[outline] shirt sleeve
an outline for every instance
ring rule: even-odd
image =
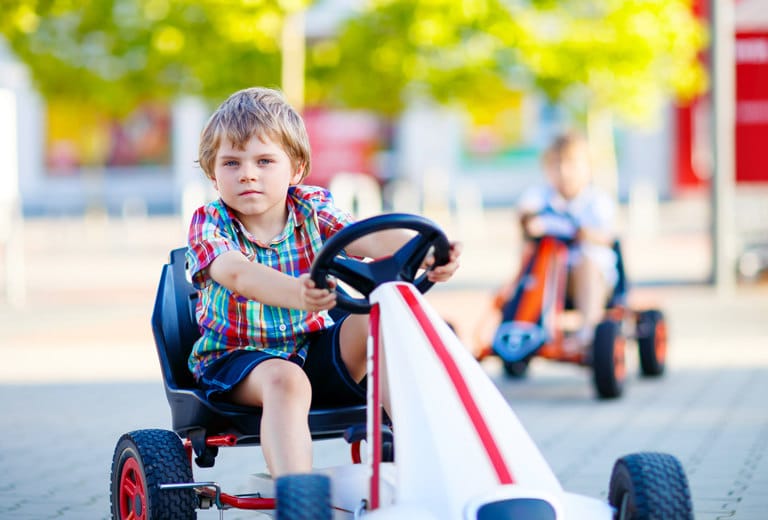
[[[194,286],[198,289],[205,287],[211,282],[207,269],[216,257],[227,251],[240,250],[233,233],[231,221],[223,216],[220,210],[214,204],[208,204],[195,211],[192,218],[188,235],[188,247],[186,255],[189,272]]]

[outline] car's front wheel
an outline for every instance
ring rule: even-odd
[[[277,518],[281,520],[331,520],[332,516],[331,501],[331,489],[330,480],[326,475],[312,474],[292,474],[276,478],[276,495]]]
[[[615,509],[614,520],[693,520],[693,508],[688,481],[681,464],[674,456],[664,453],[644,452],[624,456],[616,461],[611,475],[609,487],[609,502]]]

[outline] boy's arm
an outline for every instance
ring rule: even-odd
[[[413,232],[401,229],[393,229],[379,232],[365,236],[351,243],[346,249],[347,253],[354,256],[367,257],[376,259],[392,255],[416,235]],[[431,269],[427,276],[430,281],[435,282],[448,281],[459,267],[459,259],[462,249],[461,243],[451,242],[448,263]],[[434,259],[428,258],[424,261],[430,266]]]
[[[257,301],[265,305],[287,308],[315,311],[333,308],[335,304],[335,292],[324,289],[316,289],[308,274],[296,278],[264,265],[250,261],[238,251],[228,251],[217,256],[211,263],[208,269],[211,278],[231,291],[249,299]]]
[[[367,235],[356,240],[347,246],[346,251],[350,256],[365,257],[376,259],[391,256],[411,239],[415,234],[412,232],[402,229],[394,229],[390,230],[386,230]]]

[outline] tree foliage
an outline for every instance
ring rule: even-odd
[[[706,43],[705,30],[690,13],[690,0],[360,0],[360,6],[332,37],[308,43],[306,102],[372,109],[394,116],[412,97],[426,96],[443,103],[457,103],[476,113],[495,110],[516,91],[537,88],[556,100],[574,107],[608,108],[635,120],[648,115],[666,95],[689,97],[705,89],[705,73],[697,57]],[[16,54],[29,66],[36,86],[47,98],[82,102],[112,113],[128,112],[141,101],[191,94],[219,100],[237,89],[256,84],[275,86],[280,84],[280,35],[285,14],[307,6],[312,0],[3,0],[0,31]]]
[[[335,102],[354,107],[371,107],[384,113],[395,114],[401,110],[409,97],[425,95],[442,102],[457,102],[468,107],[492,105],[509,93],[510,84],[506,79],[514,73],[518,63],[515,50],[521,30],[504,1],[494,0],[463,1],[441,0],[380,0],[368,2],[363,12],[348,19],[336,37],[311,44],[308,53],[308,70],[307,98],[311,102]]]
[[[119,113],[129,111],[145,99],[167,99],[182,94],[200,95],[206,98],[221,99],[236,89],[257,84],[280,85],[280,37],[284,15],[306,4],[303,0],[3,0],[0,33],[6,38],[15,54],[29,67],[35,84],[48,99],[79,101],[108,112]]]
[[[611,109],[631,120],[641,120],[654,112],[665,98],[671,95],[680,99],[689,99],[706,89],[706,73],[699,57],[707,42],[705,29],[693,14],[689,0],[607,0],[583,2],[573,0],[550,3],[541,8],[520,13],[521,25],[527,29],[519,48],[521,60],[537,86],[553,98],[578,106],[596,109]]]
[[[443,102],[458,103],[474,111],[494,110],[504,96],[515,90],[537,88],[553,100],[569,105],[578,113],[591,108],[608,108],[633,121],[650,116],[665,96],[691,97],[706,88],[706,75],[698,57],[706,43],[706,30],[692,14],[689,0],[534,0],[529,2],[496,0],[370,0],[360,15],[350,18],[335,38],[313,43],[308,54],[309,69],[308,96],[314,100],[376,109],[393,114],[402,108],[410,95],[424,94]]]

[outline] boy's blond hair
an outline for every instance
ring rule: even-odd
[[[211,116],[203,129],[200,140],[198,162],[208,178],[214,179],[215,158],[223,139],[229,140],[235,148],[244,149],[248,141],[253,137],[262,138],[266,136],[284,149],[296,171],[302,169],[302,181],[310,172],[310,149],[308,135],[302,118],[287,102],[280,91],[268,88],[254,87],[236,92],[223,102]]]

